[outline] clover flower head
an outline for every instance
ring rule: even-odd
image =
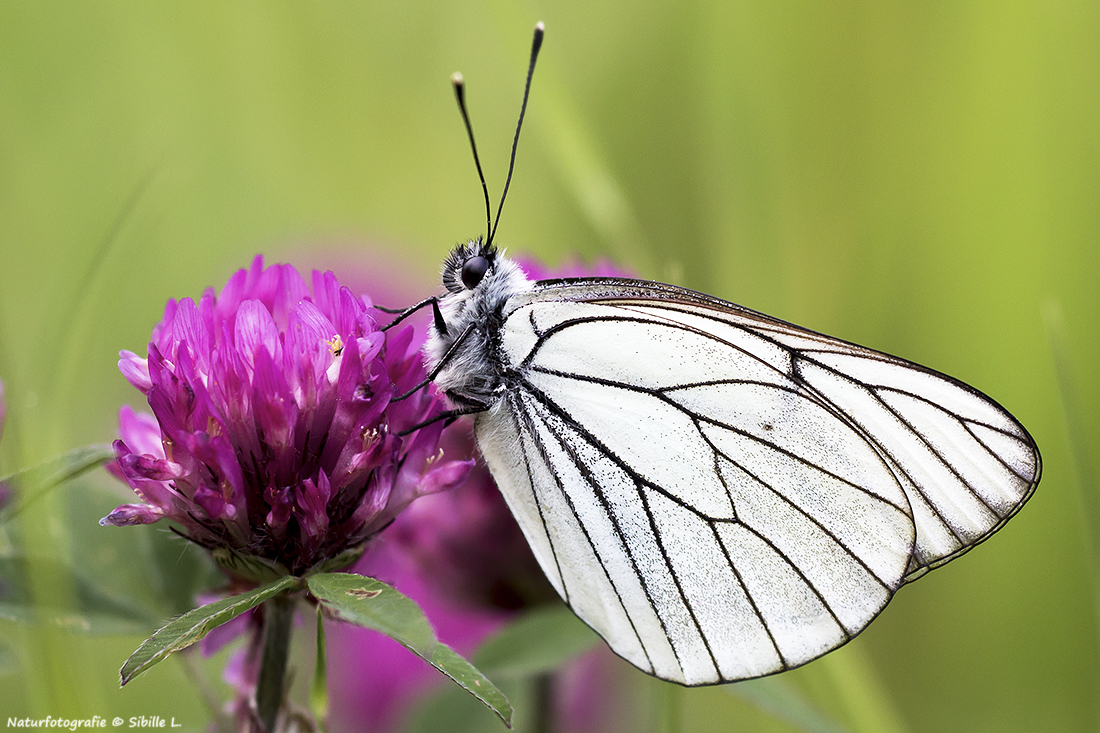
[[[175,522],[186,537],[212,550],[256,558],[287,572],[298,573],[357,550],[416,497],[454,487],[464,481],[473,462],[445,460],[439,448],[442,421],[399,435],[442,411],[443,401],[426,388],[399,402],[391,399],[415,387],[426,375],[410,329],[381,333],[370,300],[355,296],[330,273],[313,272],[311,286],[289,265],[264,266],[260,256],[250,266],[235,273],[218,295],[209,289],[199,300],[168,301],[162,321],[154,328],[147,358],[124,350],[118,365],[126,379],[146,396],[152,416],[122,407],[113,474],[129,484],[142,502],[120,506],[100,522],[105,525],[147,524],[165,518]]]

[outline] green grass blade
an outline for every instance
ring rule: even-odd
[[[86,576],[58,560],[40,557],[31,559],[21,555],[13,555],[0,558],[0,618],[30,625],[53,626],[92,634],[143,633],[157,621],[150,611],[132,599],[104,590]],[[60,599],[36,597],[32,591],[31,571],[50,579],[71,578],[73,594],[63,594]]]
[[[0,484],[9,484],[16,488],[16,501],[4,511],[0,512],[0,525],[6,523],[54,489],[113,458],[115,452],[110,444],[93,444],[71,450],[24,470],[0,478]]]
[[[788,678],[774,676],[740,682],[726,687],[730,693],[761,710],[805,733],[848,733],[848,729],[812,703]]]

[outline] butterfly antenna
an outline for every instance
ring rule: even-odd
[[[496,219],[489,233],[487,244],[491,244],[493,240],[513,173],[519,137],[525,113],[535,65],[542,43],[545,29],[543,22],[538,22],[535,28],[529,64],[521,109],[512,148],[508,174],[498,208]]]
[[[490,233],[492,227],[491,212],[491,204],[486,182],[480,162],[472,128],[465,101],[464,80],[461,74],[457,72],[452,75],[452,84],[454,88],[456,97],[469,138],[479,178],[482,186],[486,210],[487,223],[486,236],[491,238]]]

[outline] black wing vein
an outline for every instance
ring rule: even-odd
[[[812,515],[767,481],[757,475],[741,462],[734,459],[718,448],[705,434],[700,431],[704,439],[717,456],[724,458],[796,511],[817,527],[858,564],[886,590],[891,592],[896,589],[877,575],[857,553]],[[796,567],[796,571],[814,591],[818,592],[811,582]],[[752,527],[741,521],[740,525],[752,531]],[[712,523],[719,520],[704,517],[705,520]],[[822,597],[822,601],[832,614],[832,610]],[[780,552],[784,559],[789,561],[785,554]]]
[[[526,383],[524,387],[526,392],[537,398],[547,409],[588,442],[591,446],[604,455],[634,480],[638,495],[665,564],[676,586],[680,599],[689,613],[699,635],[707,649],[717,671],[718,665],[706,635],[703,631],[685,594],[676,572],[661,541],[653,516],[640,486],[644,485],[662,493],[671,499],[675,499],[660,488],[638,475],[618,456],[604,445],[560,407],[533,385]],[[584,464],[577,457],[572,447],[547,420],[547,428],[553,432],[563,449],[567,451],[579,471],[589,479],[589,485],[615,527],[619,541],[631,563],[635,575],[654,609],[659,607],[654,601],[650,583],[638,567],[634,551],[622,535],[621,527],[606,498]],[[683,664],[678,650],[668,634],[665,618],[659,612],[655,614],[670,641],[671,649],[683,669]],[[563,491],[571,509],[583,527],[581,520],[567,494]],[[588,537],[587,528],[584,534]]]
[[[539,439],[534,428],[532,415],[520,406],[515,412],[523,415],[531,439],[538,451],[541,459],[554,476],[558,491],[576,520],[594,555],[599,559],[600,549],[593,541],[571,498],[564,488],[559,476],[553,470],[553,463],[546,452],[546,448]],[[599,564],[609,584],[614,591],[621,607],[631,624],[632,629],[652,670],[653,664],[627,607],[613,579],[608,571],[605,563],[601,560]],[[548,422],[542,421],[547,429],[558,441],[562,448],[568,451],[578,469],[582,469],[583,465],[577,461],[574,453]],[[542,503],[536,491],[535,497],[540,513],[540,518],[544,516]],[[566,591],[566,576],[559,571],[559,576]],[[568,592],[563,600],[569,603]],[[618,539],[623,542],[621,532]],[[558,562],[556,553],[554,562]],[[553,543],[551,539],[551,547],[553,551]],[[548,538],[552,536],[548,531]]]
[[[534,484],[534,475],[530,467],[529,451],[520,449],[520,454],[523,458],[524,468],[530,484],[535,505],[538,511],[539,521],[546,536],[548,545],[553,559],[557,576],[561,583],[564,602],[569,603],[569,592],[555,545],[553,534],[547,525],[544,509],[540,500]],[[530,416],[522,408],[518,399],[513,396],[509,396],[510,414],[515,432],[522,444],[528,439],[534,443],[543,462],[553,474],[552,466],[546,457],[545,448],[541,444],[532,428]],[[522,415],[529,438],[525,438],[525,434],[518,421]],[[555,479],[560,483],[556,474]]]
[[[655,390],[609,379],[548,369],[535,366],[530,369],[540,373],[647,394],[658,398],[696,420],[700,420],[753,440],[820,472],[863,493],[873,500],[880,501],[905,514],[905,509],[857,483],[841,476],[793,452],[750,432],[688,409],[667,396],[667,392],[698,386],[706,386],[726,384],[758,385],[785,391],[811,401],[831,411],[835,409],[831,403],[822,404],[817,393],[806,394],[785,386],[754,380],[715,380],[701,384],[679,385]],[[666,493],[669,498],[706,518],[693,507]],[[654,485],[655,490],[662,491],[661,487]],[[889,468],[889,464],[884,461],[883,465]],[[701,429],[700,434],[706,436]]]

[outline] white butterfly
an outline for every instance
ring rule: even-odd
[[[693,686],[756,677],[799,666],[849,641],[877,616],[900,586],[965,552],[1000,528],[1030,497],[1040,478],[1040,453],[1024,428],[993,400],[959,381],[907,361],[813,332],[713,297],[671,285],[619,278],[578,278],[533,282],[491,245],[493,226],[487,243],[478,238],[457,247],[443,265],[444,295],[428,300],[436,314],[426,350],[433,382],[459,407],[453,414],[474,413],[478,447],[547,576],[565,602],[621,656],[657,677]],[[455,84],[468,127],[460,82]]]
[[[433,327],[427,350],[436,385],[475,419],[478,447],[548,578],[566,603],[620,655],[652,675],[690,685],[737,680],[778,672],[807,662],[853,638],[879,613],[900,586],[968,550],[1002,526],[1032,494],[1040,474],[1039,452],[1024,428],[995,402],[962,382],[909,362],[807,330],[707,295],[660,283],[614,278],[580,278],[531,282],[514,263],[476,239],[453,250],[443,269],[447,292],[438,300],[444,328]]]

